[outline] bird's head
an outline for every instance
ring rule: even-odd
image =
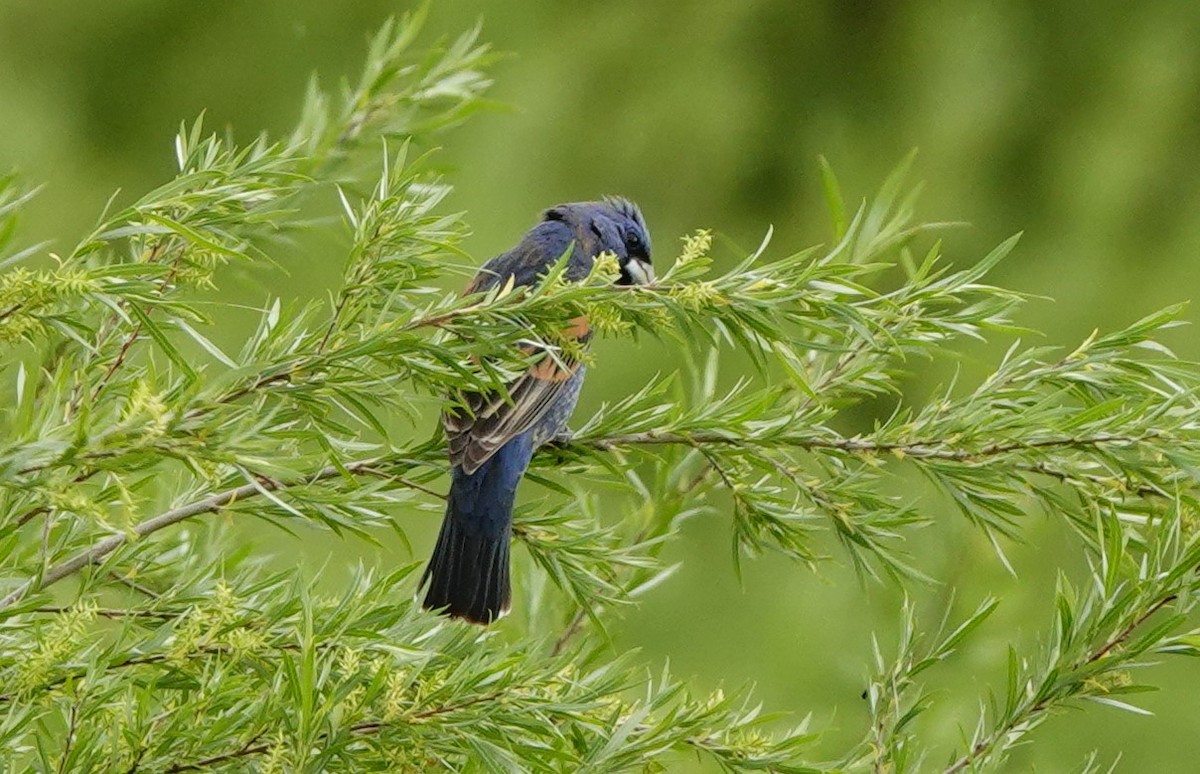
[[[594,244],[590,258],[608,251],[616,255],[620,268],[619,285],[646,285],[654,282],[655,275],[651,259],[651,243],[647,226],[640,210],[633,202],[621,197],[609,196],[600,201],[560,205],[545,212],[545,220],[561,220],[574,228],[583,238],[579,242]]]

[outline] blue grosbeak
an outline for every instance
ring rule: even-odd
[[[509,550],[515,491],[536,449],[562,432],[577,402],[585,371],[584,366],[568,357],[546,356],[508,386],[508,399],[497,393],[476,393],[465,396],[464,407],[447,410],[443,416],[453,471],[446,512],[434,552],[421,582],[430,581],[424,607],[485,625],[507,611],[510,605]],[[562,204],[545,211],[542,221],[525,234],[517,246],[487,262],[467,287],[466,293],[486,291],[511,280],[515,286],[534,285],[569,250],[565,278],[577,281],[587,277],[598,254],[612,252],[620,263],[620,285],[649,284],[654,280],[648,231],[639,208],[628,200],[611,196],[601,201]],[[568,333],[586,344],[591,334],[585,317],[568,321]]]

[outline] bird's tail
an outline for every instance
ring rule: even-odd
[[[423,603],[425,608],[438,610],[448,615],[487,625],[498,618],[510,608],[509,551],[509,533],[496,537],[472,533],[458,520],[447,515],[442,524],[437,543],[424,576],[431,581]]]
[[[423,603],[426,608],[485,625],[498,618],[510,608],[510,547],[512,516],[516,489],[527,465],[532,451],[527,443],[509,443],[470,475],[454,470],[446,512],[434,551],[421,583],[428,579],[429,587]]]

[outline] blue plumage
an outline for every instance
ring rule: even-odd
[[[452,477],[445,518],[423,581],[430,582],[423,606],[486,625],[508,609],[510,601],[509,562],[512,516],[517,487],[536,449],[563,431],[577,402],[585,371],[582,364],[545,358],[509,386],[510,402],[494,394],[467,395],[467,408],[448,411],[442,416],[449,443]],[[534,285],[552,264],[570,250],[566,278],[579,281],[589,273],[595,257],[604,251],[615,254],[622,269],[618,284],[646,284],[653,281],[648,230],[638,208],[626,199],[608,198],[602,201],[565,204],[546,210],[542,221],[524,235],[519,245],[487,262],[468,286],[467,293],[483,291],[512,278],[516,285]],[[564,321],[564,326],[586,343],[591,336],[586,319]]]

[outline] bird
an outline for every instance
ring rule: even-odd
[[[510,551],[513,511],[517,488],[537,448],[563,432],[578,400],[585,373],[584,364],[565,356],[542,358],[506,387],[507,396],[498,392],[471,393],[441,413],[448,444],[452,475],[445,513],[433,553],[420,582],[429,584],[422,606],[448,616],[487,626],[510,610]],[[638,206],[626,198],[611,196],[601,200],[559,204],[544,211],[539,222],[525,233],[517,245],[486,262],[467,286],[465,294],[480,293],[510,283],[514,286],[534,286],[567,252],[565,279],[576,282],[588,276],[598,255],[612,253],[620,267],[616,285],[651,285],[655,280],[648,227]],[[585,346],[592,335],[586,317],[564,320],[564,330]]]

